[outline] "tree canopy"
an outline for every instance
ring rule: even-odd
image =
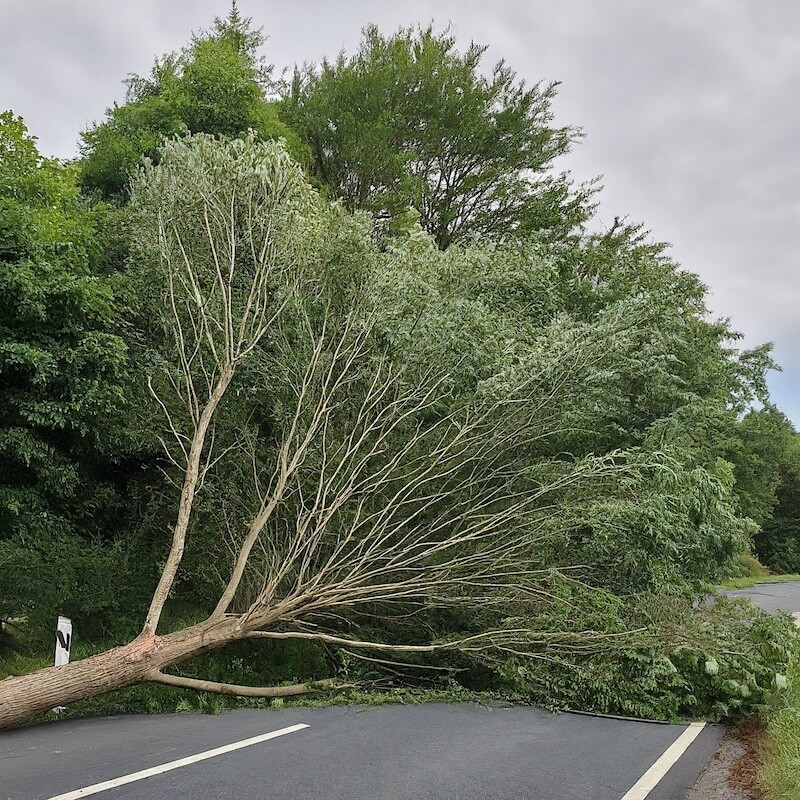
[[[442,250],[455,242],[488,235],[499,238],[536,232],[557,241],[581,227],[590,211],[591,187],[573,188],[568,177],[554,171],[554,163],[582,136],[579,128],[554,126],[551,105],[558,84],[526,86],[502,60],[484,75],[482,60],[487,48],[474,43],[462,54],[450,33],[436,33],[432,27],[402,29],[387,37],[369,25],[356,54],[296,71],[289,92],[281,105],[281,116],[298,134],[311,153],[310,171],[320,186],[351,209],[366,209],[380,219],[395,220],[414,208],[422,225]]]
[[[210,30],[196,34],[183,50],[157,58],[148,76],[130,75],[125,82],[127,87],[125,102],[110,107],[103,122],[94,125],[82,134],[81,185],[87,191],[97,190],[106,198],[124,196],[129,178],[144,158],[157,159],[163,139],[176,135],[200,132],[235,137],[252,129],[265,138],[285,138],[296,147],[296,137],[279,121],[275,104],[268,101],[267,91],[272,86],[270,69],[258,52],[265,40],[260,31],[252,29],[250,18],[243,18],[234,3],[227,19],[216,18]]]
[[[0,618],[27,616],[38,623],[59,612],[97,609],[114,602],[112,596],[94,592],[83,574],[115,571],[113,522],[121,502],[108,469],[119,441],[120,417],[125,404],[127,352],[111,287],[92,271],[100,256],[93,214],[78,195],[76,170],[40,156],[22,121],[8,112],[0,114],[0,454]]]

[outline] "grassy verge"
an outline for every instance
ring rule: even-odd
[[[728,589],[741,589],[750,588],[758,584],[771,583],[775,583],[787,581],[795,581],[800,580],[800,575],[796,574],[788,574],[784,575],[775,575],[736,577],[722,582],[721,587]]]
[[[761,783],[766,788],[768,800],[800,800],[800,652],[795,654],[786,676],[787,686],[777,697],[774,706],[767,713],[767,729],[768,741],[762,754]]]

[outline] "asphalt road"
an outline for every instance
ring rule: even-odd
[[[780,610],[792,613],[800,623],[800,581],[787,581],[778,583],[760,584],[748,589],[736,590],[729,590],[724,593],[731,597],[746,597],[766,610],[772,612]]]
[[[212,800],[458,800],[642,800],[683,800],[717,745],[722,728],[707,725],[651,792],[627,794],[656,762],[662,763],[666,749],[676,750],[697,728],[566,714],[555,715],[533,708],[486,708],[468,704],[350,708],[238,710],[217,716],[179,715],[117,717],[66,721],[0,734],[0,799],[5,800],[43,800],[302,722],[309,727],[91,795],[104,800]]]

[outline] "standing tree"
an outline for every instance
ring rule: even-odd
[[[580,387],[607,348],[608,328],[564,337],[566,346],[544,352],[536,368],[512,369],[490,381],[466,403],[435,413],[447,380],[439,374],[407,382],[402,366],[388,358],[374,335],[375,305],[381,299],[367,272],[350,288],[350,302],[340,302],[341,282],[329,274],[320,241],[345,224],[345,212],[322,203],[306,184],[301,170],[277,144],[199,136],[166,145],[159,166],[149,166],[134,183],[133,207],[139,216],[139,257],[153,255],[164,279],[165,306],[172,343],[152,390],[163,411],[180,492],[170,548],[140,635],[128,644],[83,660],[0,681],[0,729],[14,726],[50,708],[145,680],[261,697],[290,695],[336,685],[332,680],[297,686],[243,687],[184,678],[165,670],[198,654],[247,638],[303,638],[348,648],[427,653],[450,648],[482,655],[492,652],[536,653],[536,648],[587,647],[597,635],[584,632],[541,632],[519,621],[552,602],[553,571],[540,560],[541,543],[560,534],[559,518],[591,492],[635,468],[633,456],[526,459],[526,447],[549,436],[561,404]],[[169,633],[158,628],[196,522],[198,495],[228,456],[241,459],[251,476],[250,507],[227,527],[232,558],[215,606],[203,621]],[[420,608],[480,610],[483,627],[467,636],[409,644],[358,637],[371,620]],[[248,437],[224,427],[242,416],[225,411],[248,397],[254,378],[277,381],[282,400],[268,432]]]
[[[333,63],[324,60],[320,68],[297,71],[289,94],[282,103],[282,116],[311,151],[311,171],[316,180],[350,209],[367,209],[380,219],[396,220],[413,207],[422,225],[442,249],[473,236],[505,237],[533,232],[561,242],[583,224],[590,211],[591,186],[574,191],[566,175],[552,172],[554,161],[567,152],[581,134],[575,127],[553,127],[551,106],[557,84],[527,86],[501,61],[485,77],[480,64],[487,47],[473,44],[462,54],[455,49],[455,39],[446,33],[438,35],[431,29],[402,29],[386,39],[374,26],[366,28],[359,51],[347,60],[343,54]]]
[[[120,600],[117,593],[93,590],[80,576],[93,572],[107,584],[124,569],[117,546],[120,542],[108,520],[115,518],[123,498],[113,483],[113,446],[109,442],[120,438],[128,355],[116,321],[117,305],[108,282],[93,274],[99,252],[94,215],[80,200],[74,169],[41,157],[22,120],[7,112],[0,114],[0,564],[0,619],[26,618],[34,629],[50,622],[59,611],[71,614],[82,608],[100,619]]]
[[[776,491],[776,502],[771,518],[764,523],[761,532],[755,537],[755,550],[764,563],[776,571],[787,573],[800,573],[800,436],[795,432],[779,466],[780,481]]]
[[[789,419],[774,406],[766,405],[763,409],[750,411],[737,425],[730,438],[728,458],[734,465],[738,498],[742,513],[753,519],[760,529],[754,537],[754,549],[762,562],[775,571],[788,573],[800,571],[800,437]]]
[[[190,44],[178,53],[172,53],[156,60],[149,76],[130,75],[126,81],[127,90],[125,103],[108,108],[106,119],[83,133],[81,175],[83,188],[109,198],[126,197],[128,180],[140,165],[142,157],[156,159],[163,140],[177,134],[205,133],[235,137],[251,129],[265,138],[286,138],[290,143],[297,142],[290,130],[279,121],[275,104],[268,100],[267,93],[272,86],[271,68],[258,53],[265,40],[260,30],[251,29],[251,20],[241,16],[234,1],[227,19],[216,18],[211,30],[193,36]]]

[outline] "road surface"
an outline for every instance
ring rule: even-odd
[[[716,747],[723,730],[717,726],[668,725],[567,714],[554,715],[531,707],[488,708],[467,704],[428,704],[417,706],[351,707],[311,709],[237,710],[217,716],[184,715],[134,716],[76,720],[37,726],[0,735],[0,799],[5,800],[75,800],[86,795],[106,800],[212,800],[524,800],[683,800]],[[166,765],[167,769],[145,777],[136,773]],[[215,754],[215,749],[234,744],[239,748]],[[261,735],[277,731],[273,739]],[[101,785],[112,780],[112,789]]]
[[[730,597],[746,597],[769,612],[774,612],[780,610],[791,613],[800,625],[800,581],[787,581],[778,583],[759,584],[751,588],[739,590],[729,590],[724,593]]]

